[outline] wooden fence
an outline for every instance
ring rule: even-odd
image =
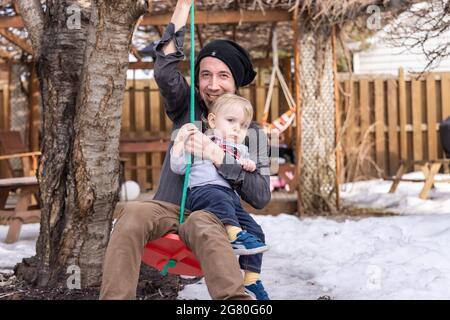
[[[4,130],[9,128],[10,115],[9,100],[9,87],[6,81],[0,81],[0,130]]]
[[[400,71],[398,76],[370,76],[339,74],[340,92],[339,115],[342,126],[339,140],[343,150],[343,167],[341,181],[349,181],[384,175],[391,175],[396,171],[400,159],[428,160],[441,158],[443,154],[439,139],[438,123],[450,115],[450,73],[429,73],[417,78],[405,75]],[[171,123],[163,110],[163,103],[154,80],[128,80],[122,118],[122,139],[127,140],[144,141],[150,138],[170,136]],[[143,190],[154,189],[157,185],[165,152],[142,152],[121,154],[129,159],[126,163],[125,178],[137,181]],[[251,85],[241,90],[241,94],[249,99],[255,107],[255,119],[261,119],[267,92],[270,69],[260,69],[256,81]],[[287,110],[287,105],[281,90],[275,86],[268,120],[274,119]],[[7,129],[9,116],[9,95],[7,86],[1,85],[0,90],[0,129]],[[291,127],[287,132],[286,140],[295,145],[293,130]],[[292,79],[289,73],[285,73],[287,83],[292,87]],[[283,65],[283,70],[290,70],[289,65]]]
[[[343,150],[343,167],[341,181],[352,181],[395,174],[401,159],[426,160],[442,158],[443,154],[439,138],[439,123],[450,115],[450,73],[427,73],[418,78],[399,72],[399,76],[371,76],[339,74],[339,93],[340,101],[338,111],[342,126],[339,140]],[[122,127],[122,135],[128,137],[169,136],[171,127],[170,120],[164,115],[162,102],[154,81],[129,81],[125,100]],[[130,160],[126,172],[126,178],[136,180],[146,189],[155,187],[158,180],[160,167],[164,158],[164,153],[130,155]],[[241,94],[250,100],[255,107],[255,119],[261,119],[267,91],[269,70],[260,70],[257,80],[250,86],[241,90]],[[288,109],[281,90],[276,86],[273,94],[269,120],[274,119]],[[287,141],[293,142],[294,135],[291,128],[287,133]],[[287,76],[287,82],[291,84],[291,77]]]
[[[151,138],[160,137],[169,137],[171,132],[172,125],[170,119],[165,115],[162,98],[159,94],[157,86],[154,80],[129,80],[127,84],[127,89],[125,95],[122,118],[122,130],[121,135],[123,140],[133,141],[147,141]],[[125,179],[137,181],[143,190],[150,189],[155,189],[159,180],[161,166],[165,156],[165,152],[141,152],[137,153],[125,153],[121,155],[129,160],[126,162]],[[263,114],[266,94],[268,85],[263,82],[270,74],[268,69],[261,69],[257,80],[251,85],[245,88],[241,89],[240,94],[250,100],[255,107],[255,119],[261,119]],[[269,117],[269,120],[286,111],[288,107],[279,87],[275,85]],[[292,127],[286,134],[292,135]]]
[[[362,179],[375,176],[392,175],[398,168],[400,159],[421,160],[432,160],[444,157],[439,137],[439,123],[450,116],[450,73],[430,73],[419,76],[406,76],[401,69],[398,76],[359,76],[339,75],[340,85],[340,99],[339,110],[342,126],[340,139],[343,150],[345,167],[342,173],[346,181]]]

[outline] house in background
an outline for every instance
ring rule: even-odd
[[[422,22],[410,12],[405,12],[391,23],[385,26],[373,36],[362,42],[348,44],[353,54],[353,72],[356,74],[398,74],[398,70],[401,66],[407,72],[422,72],[426,68],[429,61],[424,53],[431,51],[436,48],[450,43],[450,29],[442,33],[436,38],[432,38],[424,43],[424,48],[416,47],[412,49],[406,44],[393,41],[389,30],[396,30],[400,33],[399,25],[413,26]],[[450,71],[450,55],[432,64],[428,71],[439,72],[446,72]],[[420,9],[427,5],[426,3],[421,3],[415,6],[411,10]],[[414,36],[422,34],[414,33]],[[406,31],[404,35],[409,36]]]

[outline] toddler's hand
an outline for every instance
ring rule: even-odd
[[[242,166],[244,170],[251,172],[255,171],[256,170],[256,166],[255,162],[249,159],[245,159],[247,160],[240,160],[239,162]]]

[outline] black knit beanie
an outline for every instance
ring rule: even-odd
[[[232,73],[237,87],[242,87],[251,83],[256,75],[251,62],[250,57],[247,51],[235,42],[228,40],[214,40],[201,49],[197,57],[195,65],[196,83],[198,86],[198,80],[200,61],[206,57],[214,57],[224,62],[228,66]]]

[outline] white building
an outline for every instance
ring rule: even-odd
[[[400,44],[400,41],[394,41],[386,34],[392,29],[399,30],[399,25],[418,25],[419,22],[412,16],[410,12],[405,12],[399,16],[397,20],[383,28],[372,37],[364,41],[364,43],[352,43],[348,46],[353,53],[353,69],[355,74],[397,74],[400,67],[403,67],[406,72],[423,72],[429,61],[421,48],[409,49],[407,45]],[[450,32],[448,29],[447,32],[443,33],[438,37],[426,41],[424,47],[425,51],[430,51],[440,46],[450,43]],[[450,57],[447,57],[435,63],[433,63],[429,71],[440,72],[450,71]],[[361,49],[362,46],[368,47],[368,49]],[[421,3],[419,7],[427,4]]]

